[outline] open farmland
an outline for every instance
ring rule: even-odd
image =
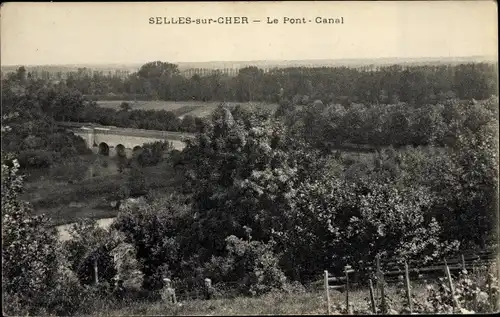
[[[210,115],[214,109],[222,103],[231,106],[242,105],[246,107],[253,107],[266,108],[274,112],[278,106],[277,104],[269,104],[262,102],[226,102],[212,101],[208,102],[194,101],[144,101],[110,100],[102,100],[97,101],[98,105],[106,108],[119,109],[122,102],[128,102],[132,107],[132,109],[139,110],[165,110],[174,112],[177,116],[182,117],[186,115],[191,115],[197,117],[206,117]]]

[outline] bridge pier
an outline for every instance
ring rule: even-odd
[[[89,149],[92,149],[94,147],[95,139],[95,129],[91,128],[83,127],[82,129],[86,130],[86,136],[83,138],[87,141],[87,145]]]

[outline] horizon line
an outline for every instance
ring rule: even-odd
[[[251,63],[266,62],[271,63],[275,62],[279,63],[288,62],[329,61],[356,61],[379,60],[390,59],[401,60],[424,59],[434,59],[440,60],[444,59],[448,60],[459,59],[465,59],[480,58],[494,61],[498,61],[498,56],[492,55],[464,55],[460,56],[424,56],[420,57],[416,56],[412,57],[400,57],[390,56],[386,57],[360,58],[352,57],[354,58],[328,58],[306,59],[273,59],[265,60],[267,59],[249,60],[225,60],[193,61],[163,61],[158,59],[147,61],[123,62],[79,62],[55,64],[0,64],[1,67],[6,67],[23,66],[27,67],[40,66],[63,66],[86,65],[98,66],[115,65],[130,65],[141,64],[143,65],[147,63],[159,61],[175,64],[218,63]]]

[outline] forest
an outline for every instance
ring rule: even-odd
[[[240,296],[253,298],[272,293],[294,293],[315,281],[325,268],[338,275],[347,264],[361,276],[367,276],[376,256],[424,264],[468,250],[483,250],[497,247],[498,173],[498,107],[496,65],[474,64],[454,66],[388,67],[366,72],[348,68],[280,69],[265,73],[254,67],[242,69],[236,78],[214,76],[181,79],[174,64],[154,62],[145,65],[127,80],[70,77],[66,82],[53,84],[30,78],[24,68],[4,80],[2,91],[2,157],[3,291],[8,310],[17,313],[68,315],[97,312],[104,301],[108,305],[159,301],[166,277],[192,291],[210,277],[219,292],[230,288]],[[196,135],[179,154],[162,157],[160,146],[151,146],[151,157],[142,155],[141,165],[157,165],[163,161],[179,180],[177,188],[159,191],[144,187],[140,166],[128,170],[130,183],[140,182],[145,195],[142,203],[122,206],[109,231],[98,227],[94,220],[83,219],[73,226],[71,241],[59,241],[49,218],[33,214],[32,206],[20,198],[23,188],[22,170],[28,165],[48,169],[53,161],[88,152],[82,139],[57,128],[57,120],[100,122],[105,115],[111,123],[152,122],[155,116],[163,129],[174,129],[166,123],[179,120],[167,112],[122,109],[115,113],[102,111],[86,96],[110,93],[138,94],[161,100],[216,100],[222,103],[207,119],[191,122]],[[276,112],[239,106],[226,107],[223,101],[261,100],[280,104]],[[425,301],[442,304],[420,309],[420,313],[449,312],[445,296],[429,295]],[[473,300],[460,296],[461,305],[471,310]],[[475,306],[477,312],[495,311],[493,306]],[[351,151],[342,147],[347,144],[355,145]],[[108,87],[97,91],[88,87]]]
[[[251,66],[240,69],[237,76],[230,76],[216,71],[207,77],[196,74],[189,78],[181,76],[178,66],[167,62],[156,61],[142,65],[138,71],[126,76],[121,76],[96,72],[91,75],[83,68],[67,74],[66,79],[57,80],[65,83],[67,87],[75,89],[92,100],[166,100],[179,101],[183,100],[210,101],[257,101],[278,102],[283,99],[291,101],[295,96],[306,96],[303,103],[307,104],[307,100],[321,100],[326,103],[346,103],[353,102],[373,104],[382,104],[404,102],[420,104],[434,104],[450,98],[467,99],[484,99],[496,93],[496,75],[497,65],[489,63],[474,63],[455,65],[438,65],[412,66],[398,65],[356,68],[344,67],[299,67],[275,68],[265,72],[261,69]],[[41,79],[35,73],[27,72],[28,78]]]

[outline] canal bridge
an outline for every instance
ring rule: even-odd
[[[95,152],[105,155],[114,156],[119,151],[124,151],[129,154],[134,150],[139,149],[145,144],[160,141],[171,143],[174,149],[181,150],[185,147],[184,140],[194,138],[194,134],[190,133],[140,129],[126,128],[120,128],[113,126],[105,126],[87,123],[61,122],[59,125],[81,137],[86,141],[88,147]]]

